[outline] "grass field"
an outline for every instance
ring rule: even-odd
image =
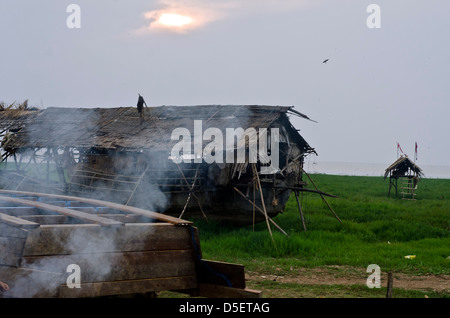
[[[270,279],[253,279],[253,287],[263,288],[270,297],[311,297],[312,288],[316,290],[313,294],[322,294],[330,296],[329,288],[333,289],[338,297],[354,296],[363,297],[378,297],[383,291],[368,288],[365,284],[368,274],[364,271],[370,263],[379,265],[382,273],[392,272],[398,275],[426,276],[431,275],[446,280],[450,274],[450,179],[421,179],[417,191],[417,200],[411,201],[387,196],[388,180],[378,177],[311,175],[320,190],[339,196],[326,199],[343,223],[339,223],[318,194],[302,194],[301,203],[308,231],[304,232],[294,196],[290,198],[284,213],[274,218],[275,222],[288,233],[289,238],[273,227],[273,241],[265,223],[256,224],[254,231],[252,226],[237,228],[200,221],[195,221],[200,230],[200,239],[204,258],[243,264],[250,277],[270,277]],[[336,283],[324,284],[310,284],[304,293],[305,286],[295,281],[296,276],[313,275],[320,281],[317,271],[329,277],[359,277],[362,285],[356,286]],[[446,290],[435,293],[430,289],[424,291],[406,291],[396,294],[405,297],[423,297],[423,292],[440,297],[448,297],[448,284]],[[405,259],[406,255],[416,255],[411,259]],[[286,283],[280,283],[282,277]]]

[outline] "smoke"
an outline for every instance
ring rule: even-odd
[[[175,186],[181,195],[176,195],[177,205],[183,207],[187,199],[188,191],[186,182],[175,164],[169,159],[170,149],[154,151],[105,151],[95,145],[109,140],[99,138],[107,134],[101,129],[108,129],[98,124],[104,121],[96,110],[53,109],[44,111],[41,118],[27,127],[29,143],[35,145],[49,145],[44,152],[58,145],[75,145],[80,139],[84,144],[92,146],[86,154],[81,150],[75,166],[78,171],[72,170],[71,186],[76,182],[80,183],[78,191],[67,194],[91,197],[127,204],[162,213],[173,203],[171,191]],[[45,232],[55,256],[37,257],[24,258],[21,267],[34,270],[23,270],[24,274],[12,283],[10,297],[30,297],[51,294],[67,281],[67,265],[76,264],[81,268],[81,282],[108,281],[115,278],[121,268],[127,268],[127,258],[120,255],[124,250],[123,241],[144,242],[148,233],[133,234],[114,227],[84,226],[74,226],[72,230],[69,223],[63,235],[57,230],[53,233],[47,228]],[[257,131],[264,127],[259,127],[253,108],[230,106],[211,110],[208,120],[203,120],[201,135],[203,148],[213,141],[207,139],[215,134],[204,134],[207,129],[219,129],[223,134],[222,146],[227,148],[225,137],[229,128],[234,133],[239,127],[244,131],[252,127]],[[52,153],[52,159],[64,163],[64,152]],[[234,151],[246,146],[242,139],[236,138]],[[185,174],[191,185],[195,169],[191,168],[190,174]],[[45,160],[41,160],[35,167],[45,171]],[[184,127],[194,135],[195,124],[192,119],[192,126]],[[85,177],[77,180],[73,177],[78,174]],[[226,155],[223,151],[223,162],[226,162]],[[197,201],[192,198],[191,203],[197,205]],[[161,137],[170,140],[170,135]],[[225,165],[216,165],[223,169]],[[155,144],[160,144],[165,141],[159,141]],[[223,150],[219,147],[215,150]],[[211,165],[211,169],[217,166]]]
[[[88,226],[86,227],[79,227],[64,231],[58,231],[57,229],[45,231],[45,241],[41,238],[41,252],[56,255],[30,256],[22,258],[20,266],[17,270],[20,274],[15,280],[7,277],[3,278],[9,283],[10,289],[5,296],[18,298],[49,297],[58,296],[58,288],[69,288],[65,286],[72,271],[68,270],[72,264],[78,265],[80,269],[79,276],[81,283],[90,282],[99,282],[111,279],[111,271],[120,261],[120,257],[112,257],[118,248],[116,243],[118,228],[110,227]]]
[[[101,115],[92,109],[47,109],[42,112],[39,118],[26,127],[21,138],[27,138],[26,142],[41,149],[35,152],[17,154],[20,161],[19,171],[12,171],[7,175],[16,177],[17,180],[4,180],[3,185],[11,185],[10,190],[46,192],[56,192],[56,188],[62,189],[61,172],[68,183],[68,194],[83,197],[89,197],[141,207],[151,211],[164,212],[170,200],[170,193],[162,191],[159,184],[170,178],[172,172],[159,163],[168,160],[168,156],[147,154],[136,151],[127,152],[94,150],[96,145],[102,142],[99,138],[105,134],[100,128]],[[69,265],[76,264],[81,268],[81,282],[94,282],[115,280],[122,275],[121,270],[126,270],[128,261],[122,252],[127,251],[126,242],[133,241],[133,251],[139,252],[151,230],[150,225],[147,232],[140,230],[138,234],[115,227],[101,227],[94,225],[77,225],[72,228],[69,223],[64,230],[48,227],[45,231],[48,251],[44,249],[38,254],[47,255],[23,257],[14,277],[0,277],[10,285],[10,289],[4,296],[9,297],[40,297],[53,296],[70,275],[67,271]],[[83,175],[87,177],[77,187],[70,182],[81,182],[73,178],[74,175]],[[77,145],[81,142],[86,147],[65,149],[64,145]],[[72,150],[72,157],[67,157],[67,150]],[[151,222],[152,220],[144,218],[142,222]],[[35,180],[40,180],[38,189]],[[85,152],[89,145],[94,147]],[[96,171],[89,175],[88,171]]]

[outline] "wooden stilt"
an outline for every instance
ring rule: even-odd
[[[192,192],[190,192],[194,198],[195,198],[200,209],[205,219],[207,219],[207,217],[205,213],[202,208],[200,201],[200,200],[196,194]],[[180,173],[183,179],[186,184],[189,190],[190,189],[190,185],[185,176],[180,166],[176,162],[176,166],[177,166]]]
[[[126,203],[124,204],[127,205],[128,205],[138,187],[145,175],[149,166],[150,165],[147,165],[144,171],[140,176],[138,181],[136,182],[135,186]]]
[[[326,204],[330,210],[341,224],[342,224],[342,222],[328,203],[324,197],[321,193],[319,193],[322,199]],[[318,192],[319,190],[318,188],[315,184],[311,177],[302,169],[305,174],[309,179],[313,185],[316,189]]]
[[[386,298],[392,298],[393,279],[393,275],[390,271],[388,274],[388,276],[387,291]]]
[[[152,115],[150,113],[150,119],[153,119],[153,122],[161,137],[161,140],[163,140],[165,144],[167,150],[170,151],[170,149],[169,147],[165,141],[164,135],[162,133],[159,127],[156,123],[157,123],[157,119],[154,119]],[[188,189],[190,188],[190,185],[185,176],[181,168],[177,162],[176,165]],[[205,219],[207,219],[207,217],[204,211],[203,210],[200,200],[196,194],[194,193],[191,194],[193,195],[196,200],[199,207]]]
[[[17,160],[17,159],[15,152],[13,156],[16,168],[17,171],[19,171],[19,166]]]
[[[294,191],[296,198],[297,203],[300,215],[303,226],[305,232],[307,231],[306,228],[304,217],[303,215],[301,206],[299,200],[299,195],[298,191]]]
[[[248,198],[238,189],[235,186],[234,189],[237,192],[245,199],[257,210],[264,215],[266,215],[266,213],[258,206],[254,203]],[[289,236],[286,232],[269,217],[267,215],[269,222],[270,222],[278,229],[284,234],[287,236]]]
[[[187,207],[191,197],[193,189],[195,185],[198,173],[198,169],[199,167],[198,165],[195,174],[194,179],[190,188],[189,194],[183,209],[179,217],[181,219]]]
[[[49,182],[50,166],[49,168],[50,162],[50,149],[47,149],[46,156],[47,161],[46,164],[46,181],[47,183]]]
[[[253,232],[255,228],[255,208],[256,192],[255,194],[256,190],[255,183],[254,180],[252,184],[253,192]]]
[[[261,201],[265,217],[267,226],[272,239],[273,243],[275,243],[273,237],[272,233],[268,219],[267,211],[265,205],[264,198],[260,181],[255,164],[252,164],[252,168],[254,176],[255,177],[257,181],[257,185],[260,193]]]

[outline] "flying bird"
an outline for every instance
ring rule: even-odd
[[[321,63],[325,63],[326,64],[329,60],[330,59],[326,59]]]

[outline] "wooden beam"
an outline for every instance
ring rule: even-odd
[[[192,250],[162,250],[158,251],[115,252],[43,256],[23,257],[21,267],[36,270],[49,270],[60,273],[64,275],[69,264],[76,264],[81,268],[82,282],[86,283],[102,281],[116,281],[142,279],[158,278],[182,276],[191,276],[196,274]]]
[[[25,195],[47,197],[58,198],[63,200],[72,201],[78,201],[97,206],[107,207],[118,210],[124,212],[136,214],[149,217],[153,219],[178,225],[183,225],[192,224],[192,222],[174,217],[155,212],[153,212],[135,207],[130,206],[126,206],[121,204],[99,200],[72,196],[58,195],[54,194],[40,193],[19,191],[1,190],[0,189],[0,193],[9,194],[20,194]]]
[[[231,283],[231,287],[244,289],[246,287],[245,278],[244,266],[239,264],[234,264],[222,262],[207,260],[203,260],[197,265],[198,279],[200,283],[203,283],[217,285],[228,286],[227,282]],[[226,282],[225,277],[227,280]]]
[[[255,208],[261,213],[264,215],[266,215],[262,209],[253,202],[247,197],[246,198],[245,194],[235,187],[234,186],[234,190],[237,192],[245,199]],[[269,217],[267,216],[269,221],[283,233],[284,235],[289,236],[284,230]]]
[[[186,249],[192,249],[192,239],[188,227],[182,226],[177,226],[167,223],[131,223],[124,226],[111,228],[107,227],[102,227],[95,224],[67,224],[42,225],[28,234],[27,240],[23,250],[23,256],[53,255],[82,253],[86,250],[86,246],[96,247],[98,253],[163,250]]]
[[[0,213],[0,222],[1,222],[14,226],[28,229],[32,229],[40,226],[39,225],[38,223],[37,223],[22,219],[17,217],[2,213]]]
[[[296,187],[292,187],[275,185],[274,188],[281,189],[288,189],[296,191],[307,192],[315,193],[327,196],[329,197],[338,198],[338,196],[330,194],[320,191],[306,188]]]
[[[197,282],[195,276],[183,276],[179,277],[171,277],[151,279],[130,280],[106,282],[84,283],[81,284],[81,288],[68,288],[67,285],[62,285],[59,289],[57,296],[66,298],[93,297],[118,295],[139,294],[157,291],[172,290],[185,290],[192,289],[197,287]]]
[[[297,190],[294,191],[298,207],[302,223],[305,233],[307,231],[305,223],[305,221],[302,210],[301,205],[299,199],[299,195]]]
[[[256,184],[258,188],[259,189],[261,202],[265,217],[267,226],[271,237],[274,244],[275,244],[269,222],[269,218],[266,209],[263,194],[261,185],[260,181],[256,167],[256,164],[252,164],[251,166],[253,171],[254,179],[255,177],[257,182]]]
[[[319,193],[322,199],[326,204],[330,210],[340,223],[342,224],[342,221],[340,219],[331,207],[324,197],[324,195]],[[316,189],[318,192],[319,190],[316,185],[312,179],[307,172],[302,169],[305,174],[309,179],[313,185]]]
[[[69,217],[65,215],[25,215],[27,216],[22,216],[23,219],[29,221],[38,223],[39,225],[58,224],[63,224],[67,223],[72,224],[75,222],[70,223],[70,221],[68,221],[70,217]]]
[[[86,221],[95,223],[103,226],[120,225],[124,223],[97,216],[83,212],[73,210],[48,204],[39,202],[4,196],[0,196],[0,201],[5,201],[9,202],[16,203],[28,206],[32,206],[40,209],[52,211],[65,215],[80,219]]]

